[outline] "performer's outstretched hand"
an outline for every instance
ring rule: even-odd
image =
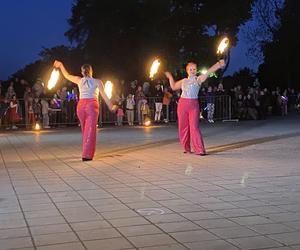
[[[169,72],[165,72],[165,74],[168,79],[173,78],[172,74]]]
[[[63,65],[62,62],[61,62],[57,60],[55,60],[53,65],[55,68],[59,68]]]
[[[222,59],[218,61],[220,68],[221,68],[225,67],[225,63],[224,59]]]

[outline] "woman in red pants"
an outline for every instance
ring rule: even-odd
[[[92,160],[95,152],[96,146],[96,139],[97,125],[99,112],[99,108],[98,97],[99,93],[111,111],[113,111],[113,106],[111,102],[105,93],[103,84],[101,80],[93,78],[92,75],[93,73],[91,65],[85,64],[81,67],[81,72],[83,77],[71,75],[68,72],[65,68],[62,62],[58,61],[54,61],[54,67],[60,69],[64,77],[68,80],[78,85],[80,94],[80,98],[79,102],[77,106],[77,115],[80,121],[83,136],[82,161],[88,161]]]
[[[191,141],[194,150],[196,154],[202,156],[206,155],[203,139],[199,127],[199,117],[200,113],[198,97],[198,93],[201,87],[201,85],[207,78],[210,74],[225,66],[224,60],[220,60],[210,68],[208,69],[206,73],[199,76],[196,75],[197,71],[197,66],[194,62],[187,63],[186,70],[188,77],[175,82],[173,77],[170,72],[165,72],[166,76],[169,80],[172,90],[182,90],[177,109],[178,119],[178,125],[180,142],[183,147],[185,153],[191,153]]]

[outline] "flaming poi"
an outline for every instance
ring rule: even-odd
[[[53,87],[55,87],[56,84],[58,80],[60,75],[59,70],[55,69],[54,68],[51,74],[50,78],[48,82],[48,85],[47,86],[50,91]]]
[[[225,50],[229,45],[229,40],[226,36],[225,38],[223,38],[219,45],[217,50],[217,54],[223,54]]]
[[[150,76],[149,76],[152,80],[155,74],[156,74],[161,63],[160,63],[159,59],[156,59],[152,64],[151,68],[150,69]]]
[[[111,81],[106,81],[104,88],[105,93],[110,100],[112,96],[113,85]]]

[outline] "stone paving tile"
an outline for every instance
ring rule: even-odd
[[[297,232],[281,233],[268,235],[268,237],[269,237],[282,243],[286,245],[300,245],[300,231],[295,231]]]
[[[261,234],[265,235],[272,234],[283,233],[292,232],[296,230],[294,229],[286,226],[282,224],[260,224],[262,225],[257,225],[249,226],[247,227]]]
[[[187,248],[181,245],[177,244],[171,244],[167,245],[163,246],[164,245],[159,246],[149,247],[144,247],[138,249],[142,250],[186,250]]]
[[[153,234],[159,234],[163,233],[159,228],[153,225],[142,225],[138,226],[120,227],[118,229],[123,235],[127,237],[130,236],[137,236]]]
[[[271,248],[272,249],[274,248],[283,246],[283,245],[269,238],[267,238],[263,236],[257,236],[253,237],[240,238],[232,239],[228,239],[227,241],[241,248],[246,250],[255,249]]]
[[[130,218],[123,218],[107,220],[115,227],[130,226],[146,225],[151,223],[142,217],[132,217]]]
[[[0,239],[0,250],[15,249],[20,248],[33,247],[32,241],[30,237],[22,237],[18,238],[14,238],[4,239]]]
[[[201,211],[199,212],[183,213],[181,213],[181,215],[190,220],[194,221],[204,219],[215,219],[222,218],[222,216],[218,215],[215,213],[207,211]]]
[[[79,237],[82,241],[90,240],[107,239],[116,238],[121,237],[120,233],[115,229],[111,228],[108,228],[104,229],[98,229],[81,231],[77,231],[77,233]]]
[[[1,229],[0,232],[0,239],[15,238],[25,237],[29,237],[30,236],[27,227],[23,227],[25,228],[21,228],[5,229]]]
[[[37,247],[37,250],[83,250],[85,249],[83,245],[82,244],[78,242],[74,242],[75,243],[54,244],[56,245],[41,246]]]
[[[135,211],[128,209],[126,210],[122,210],[107,212],[102,212],[101,215],[102,215],[104,219],[110,219],[127,218],[139,216]]]
[[[233,238],[231,239],[245,237],[257,236],[258,234],[258,233],[245,227],[239,226],[235,227],[230,227],[213,229],[209,229],[210,232],[218,236],[223,239],[228,239]]]
[[[152,223],[157,224],[163,223],[174,222],[186,221],[188,220],[184,217],[178,214],[163,214],[161,215],[154,215],[146,216],[144,217],[152,222]]]
[[[62,232],[60,233],[47,234],[33,235],[33,238],[36,246],[49,245],[54,244],[71,242],[75,242],[79,241],[76,235],[72,232]]]
[[[182,243],[198,242],[208,240],[216,240],[219,238],[217,237],[211,233],[205,230],[193,230],[195,231],[177,232],[171,233],[169,234],[179,242]]]
[[[225,218],[230,218],[239,217],[255,215],[254,213],[249,211],[245,209],[237,208],[231,208],[233,209],[217,210],[213,212],[219,215],[220,215]]]
[[[169,236],[164,234],[155,234],[151,235],[133,236],[127,237],[130,242],[135,246],[139,248],[144,247],[158,246],[163,245],[172,244],[176,244],[176,241]]]
[[[188,249],[193,250],[236,250],[240,249],[231,244],[223,240],[214,240],[212,241],[205,241],[189,243],[185,243],[185,245]]]
[[[89,230],[102,229],[106,228],[110,228],[112,227],[107,221],[103,220],[92,220],[94,221],[90,221],[80,222],[70,223],[71,227],[76,231]]]
[[[275,223],[271,220],[266,218],[267,217],[257,216],[247,216],[243,217],[231,218],[231,220],[241,225],[253,225],[262,224],[266,224]]]
[[[26,224],[24,219],[3,219],[1,220],[0,221],[0,230],[3,229],[17,228],[21,228],[26,227]]]
[[[84,245],[86,246],[87,250],[97,250],[101,249],[110,250],[129,249],[131,249],[134,247],[124,238],[115,238],[111,239],[95,240],[88,241],[84,241]]]
[[[167,233],[176,232],[190,231],[195,230],[201,230],[202,228],[195,224],[189,221],[183,221],[181,222],[175,222],[163,223],[157,224],[157,226]]]
[[[197,224],[202,227],[206,229],[221,228],[226,228],[238,226],[238,224],[230,220],[226,219],[203,219],[205,220],[192,221],[196,224]]]
[[[54,225],[49,225],[35,226],[31,226],[30,228],[32,235],[36,235],[51,234],[58,233],[71,232],[72,230],[68,224],[52,224]]]
[[[49,217],[33,218],[27,219],[28,224],[30,227],[35,226],[49,225],[56,224],[61,224],[66,222],[64,218],[61,216],[52,216],[54,217]]]

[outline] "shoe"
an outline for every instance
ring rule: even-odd
[[[214,120],[211,119],[211,121],[210,119],[211,123],[214,123]]]
[[[196,155],[202,156],[206,156],[208,154],[206,153],[197,153]]]
[[[14,130],[18,129],[18,127],[16,126],[12,126],[13,131]]]
[[[82,161],[92,161],[94,159],[88,158],[82,158]]]

